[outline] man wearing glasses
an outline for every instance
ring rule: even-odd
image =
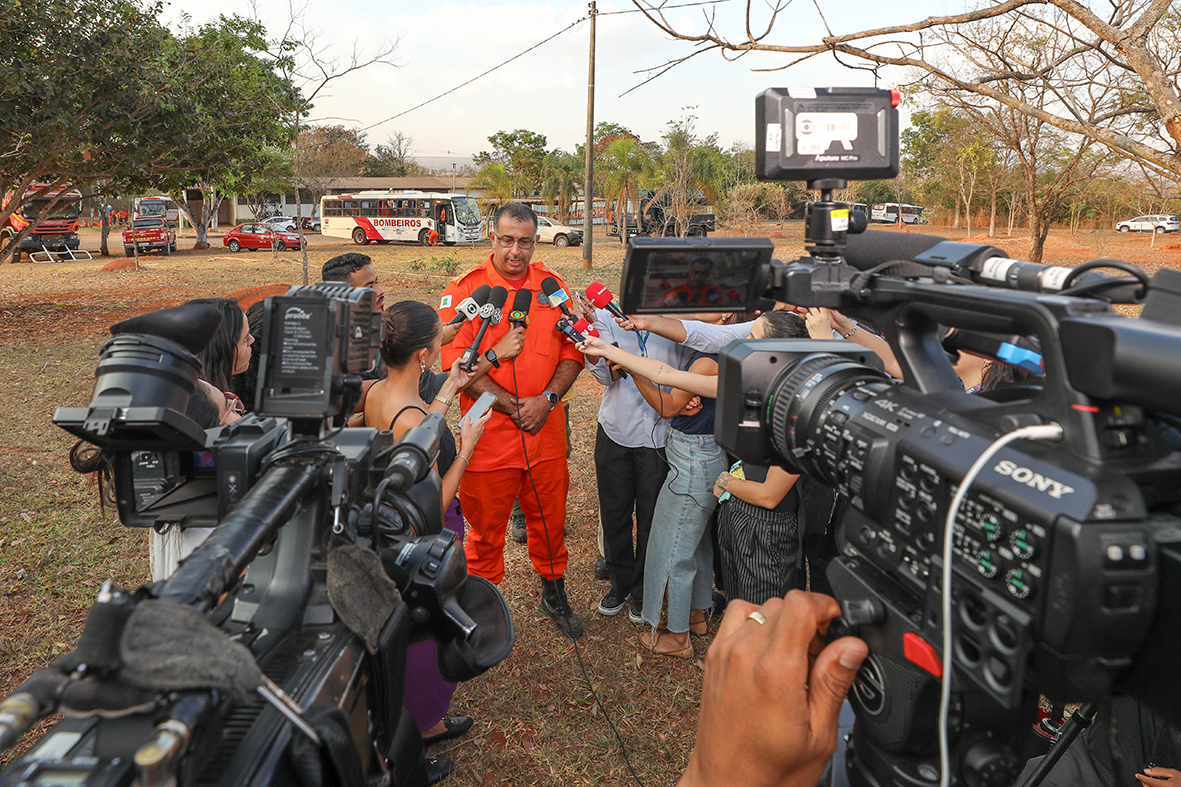
[[[493,412],[459,489],[462,510],[471,527],[465,548],[469,572],[499,584],[504,575],[505,523],[517,498],[525,514],[530,558],[542,581],[541,609],[570,638],[583,633],[582,621],[570,610],[563,579],[567,563],[564,528],[569,477],[567,465],[566,410],[558,404],[583,367],[583,357],[555,327],[562,313],[542,292],[542,281],[552,276],[567,294],[568,287],[558,274],[532,259],[538,238],[536,214],[526,204],[509,203],[496,212],[492,221],[492,251],[486,261],[448,283],[438,311],[445,325],[455,314],[455,306],[482,285],[507,289],[506,313],[520,289],[532,293],[523,350],[515,359],[502,363],[490,356],[495,368],[472,383],[462,394],[461,408],[465,413],[485,390],[497,396]],[[442,349],[443,369],[448,368],[477,335],[481,320],[464,321],[457,337]],[[488,327],[479,349],[491,348],[510,329],[507,318]]]

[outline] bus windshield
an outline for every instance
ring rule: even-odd
[[[480,224],[480,216],[474,199],[469,197],[455,197],[452,201],[454,206],[455,216],[458,223],[470,226],[474,226]]]
[[[58,205],[54,214],[45,218],[48,220],[70,220],[77,219],[80,215],[80,204],[75,200]],[[31,221],[36,221],[42,209],[48,204],[49,200],[35,200],[24,207],[21,211],[22,218]]]

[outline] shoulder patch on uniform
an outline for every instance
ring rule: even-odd
[[[488,263],[486,261],[476,265],[469,269],[453,277],[449,282],[449,284],[456,284],[461,282],[468,277],[485,269]]]
[[[450,308],[452,304],[452,294],[447,294],[442,297],[440,302],[439,309]]]

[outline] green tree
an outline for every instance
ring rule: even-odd
[[[540,187],[542,165],[546,156],[547,139],[544,135],[522,129],[510,132],[499,131],[487,138],[492,145],[492,151],[482,151],[474,157],[475,164],[480,167],[492,163],[499,163],[504,165],[508,175],[521,184],[527,183],[530,193]]]
[[[678,235],[684,235],[689,229],[689,218],[703,197],[709,205],[720,197],[724,180],[723,156],[718,148],[716,133],[700,140],[696,134],[696,116],[689,114],[681,120],[669,122],[667,131],[661,136],[666,146],[660,163],[664,187],[660,190],[669,197]]]
[[[559,216],[564,223],[569,221],[570,206],[578,196],[584,174],[584,162],[576,156],[556,148],[544,158],[541,172],[542,178],[542,198],[555,204]]]
[[[499,207],[513,200],[517,187],[516,181],[509,173],[505,164],[498,162],[484,163],[470,182],[469,188],[478,188],[484,191],[483,199],[488,208],[487,218],[490,223],[492,215]]]
[[[656,166],[650,151],[636,139],[631,137],[619,137],[608,146],[599,167],[602,177],[601,191],[609,202],[615,202],[613,214],[618,227],[621,242],[626,243],[626,220],[629,202],[633,203],[638,210],[638,189],[646,185],[656,171]]]
[[[268,62],[259,55],[265,45],[264,31],[260,23],[236,16],[222,17],[215,23],[204,24],[196,29],[185,27],[167,49],[167,67],[176,82],[185,86],[184,120],[171,129],[176,144],[169,156],[175,167],[157,182],[169,191],[196,230],[196,248],[208,248],[207,232],[216,218],[222,198],[245,191],[256,172],[274,170],[276,152],[285,147],[285,127],[273,110],[271,99],[283,86]],[[204,198],[196,205],[183,199],[186,189],[199,189]]]
[[[167,163],[160,158],[161,141],[172,121],[181,122],[179,107],[184,91],[169,80],[163,54],[172,35],[156,20],[157,7],[144,7],[134,0],[26,0],[5,3],[0,16],[0,189],[14,195],[0,210],[0,224],[38,199],[64,189],[89,188],[103,182],[108,190],[143,185]],[[7,261],[13,249],[28,233],[29,227],[0,247],[0,262]],[[58,211],[65,194],[46,202],[37,217],[38,221]]]
[[[342,178],[361,176],[372,158],[363,132],[338,125],[310,126],[300,132],[299,148],[302,158],[301,184],[310,194],[312,203],[315,207],[336,181]]]

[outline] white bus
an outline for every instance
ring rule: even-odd
[[[475,198],[458,194],[411,191],[364,191],[351,194],[326,195],[320,200],[321,235],[352,239],[358,246],[373,242],[407,241],[430,245],[432,229],[438,233],[438,242],[446,245],[479,241],[481,219]]]
[[[868,219],[873,222],[898,223],[899,219],[899,210],[901,206],[901,216],[903,224],[914,224],[923,223],[922,214],[925,208],[917,205],[892,203],[880,203],[874,204]]]

